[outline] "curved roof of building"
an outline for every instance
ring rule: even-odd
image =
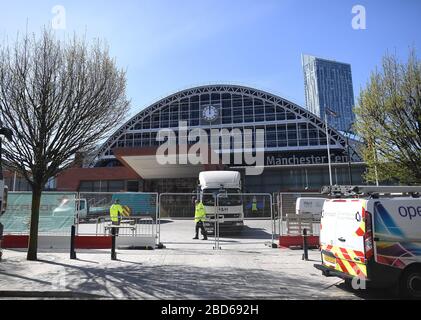
[[[96,154],[95,161],[107,158],[114,158],[112,155],[112,149],[121,146],[116,144],[126,133],[130,132],[134,133],[143,132],[139,125],[155,113],[175,103],[197,96],[208,94],[225,94],[238,95],[247,98],[247,97],[264,104],[264,109],[268,106],[275,106],[275,113],[287,112],[286,114],[293,114],[295,119],[290,119],[278,120],[278,115],[275,121],[267,121],[267,118],[262,121],[253,121],[245,123],[232,123],[222,124],[216,127],[230,127],[230,128],[254,125],[273,125],[293,123],[309,123],[308,128],[315,129],[321,132],[325,132],[325,125],[323,120],[300,106],[279,96],[260,90],[244,86],[226,84],[208,85],[195,87],[183,90],[170,95],[156,102],[139,112],[125,123],[110,136],[100,148]],[[333,128],[329,127],[329,134],[334,143],[331,147],[342,149],[346,147],[346,142],[342,135]],[[325,149],[327,144],[310,147],[310,143],[308,146],[301,146],[298,144],[294,150],[319,149]],[[168,125],[153,129],[151,131],[157,131],[162,128],[172,126]],[[276,150],[289,150],[288,148],[277,147]],[[207,128],[206,124],[197,126]],[[318,138],[322,141],[321,134]],[[131,146],[136,147],[133,143]]]

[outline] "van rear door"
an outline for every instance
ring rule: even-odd
[[[326,200],[324,207],[322,222],[321,243],[326,245],[321,247],[326,253],[326,258],[322,256],[326,261],[325,265],[352,276],[367,276],[364,253],[364,241],[365,225],[364,221],[365,211],[365,200],[361,199],[335,199],[333,200]],[[325,215],[332,216],[334,215],[335,219],[331,221],[326,225]],[[327,228],[331,228],[334,220],[334,231],[325,232]],[[335,263],[333,266],[333,260],[328,258],[329,255],[335,257]],[[325,234],[327,234],[329,239],[325,239]]]
[[[336,269],[336,258],[334,254],[333,249],[336,245],[336,219],[337,211],[333,205],[332,200],[326,200],[323,207],[320,228],[320,242],[322,253],[322,261],[324,265],[332,269]]]
[[[367,275],[366,261],[364,252],[365,216],[365,212],[366,200],[362,199],[343,199],[339,200],[333,200],[336,204],[337,208],[336,241],[337,248],[335,248],[335,254],[337,258],[337,264],[338,270],[349,274],[353,276],[359,276],[366,277]]]

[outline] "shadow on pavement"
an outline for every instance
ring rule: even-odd
[[[160,224],[174,223],[174,220],[164,219],[160,219]]]
[[[142,298],[163,299],[330,299],[349,299],[353,296],[342,290],[320,290],[320,281],[314,280],[310,277],[303,278],[276,271],[264,271],[257,269],[244,269],[220,267],[210,267],[206,268],[180,265],[166,265],[146,266],[127,260],[123,261],[129,265],[110,263],[104,268],[85,266],[78,266],[52,261],[42,260],[43,263],[61,266],[65,268],[66,272],[67,290],[100,295],[106,297],[136,299]]]
[[[233,234],[227,233],[220,233],[220,237],[223,238],[223,237],[235,239],[271,239],[272,236],[271,233],[267,232],[267,230],[262,228],[253,228],[248,226],[244,226],[244,228],[241,233],[231,233]]]
[[[363,290],[356,290],[351,287],[344,282],[339,283],[341,284],[336,285],[336,287],[346,292],[347,292],[351,293],[360,298],[366,300],[382,300],[399,299],[399,297],[393,288],[372,288],[368,287],[367,289]]]

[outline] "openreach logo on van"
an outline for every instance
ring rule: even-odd
[[[421,218],[421,206],[413,207],[415,206],[400,206],[398,209],[399,215],[404,218],[408,218],[411,220],[415,218]]]
[[[206,130],[199,128],[188,129],[186,121],[180,121],[178,129],[178,140],[176,131],[169,128],[164,128],[158,131],[156,140],[164,143],[159,146],[156,153],[156,159],[159,164],[164,165],[168,165],[189,164],[196,165],[200,164],[205,165],[212,164],[217,165],[221,164],[228,165],[246,165],[245,175],[259,175],[263,173],[264,169],[264,147],[265,129],[256,129],[253,136],[253,129],[243,129],[235,128],[230,130],[226,128],[210,130],[210,139]],[[231,152],[234,154],[231,158]]]

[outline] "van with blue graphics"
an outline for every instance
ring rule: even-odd
[[[327,199],[323,206],[320,230],[320,246],[322,263],[314,265],[326,276],[338,276],[351,283],[353,279],[363,280],[375,287],[386,287],[397,286],[401,296],[421,299],[421,186],[410,187],[396,186],[377,187],[373,186],[333,186],[323,188],[322,193],[331,195],[331,199]]]

